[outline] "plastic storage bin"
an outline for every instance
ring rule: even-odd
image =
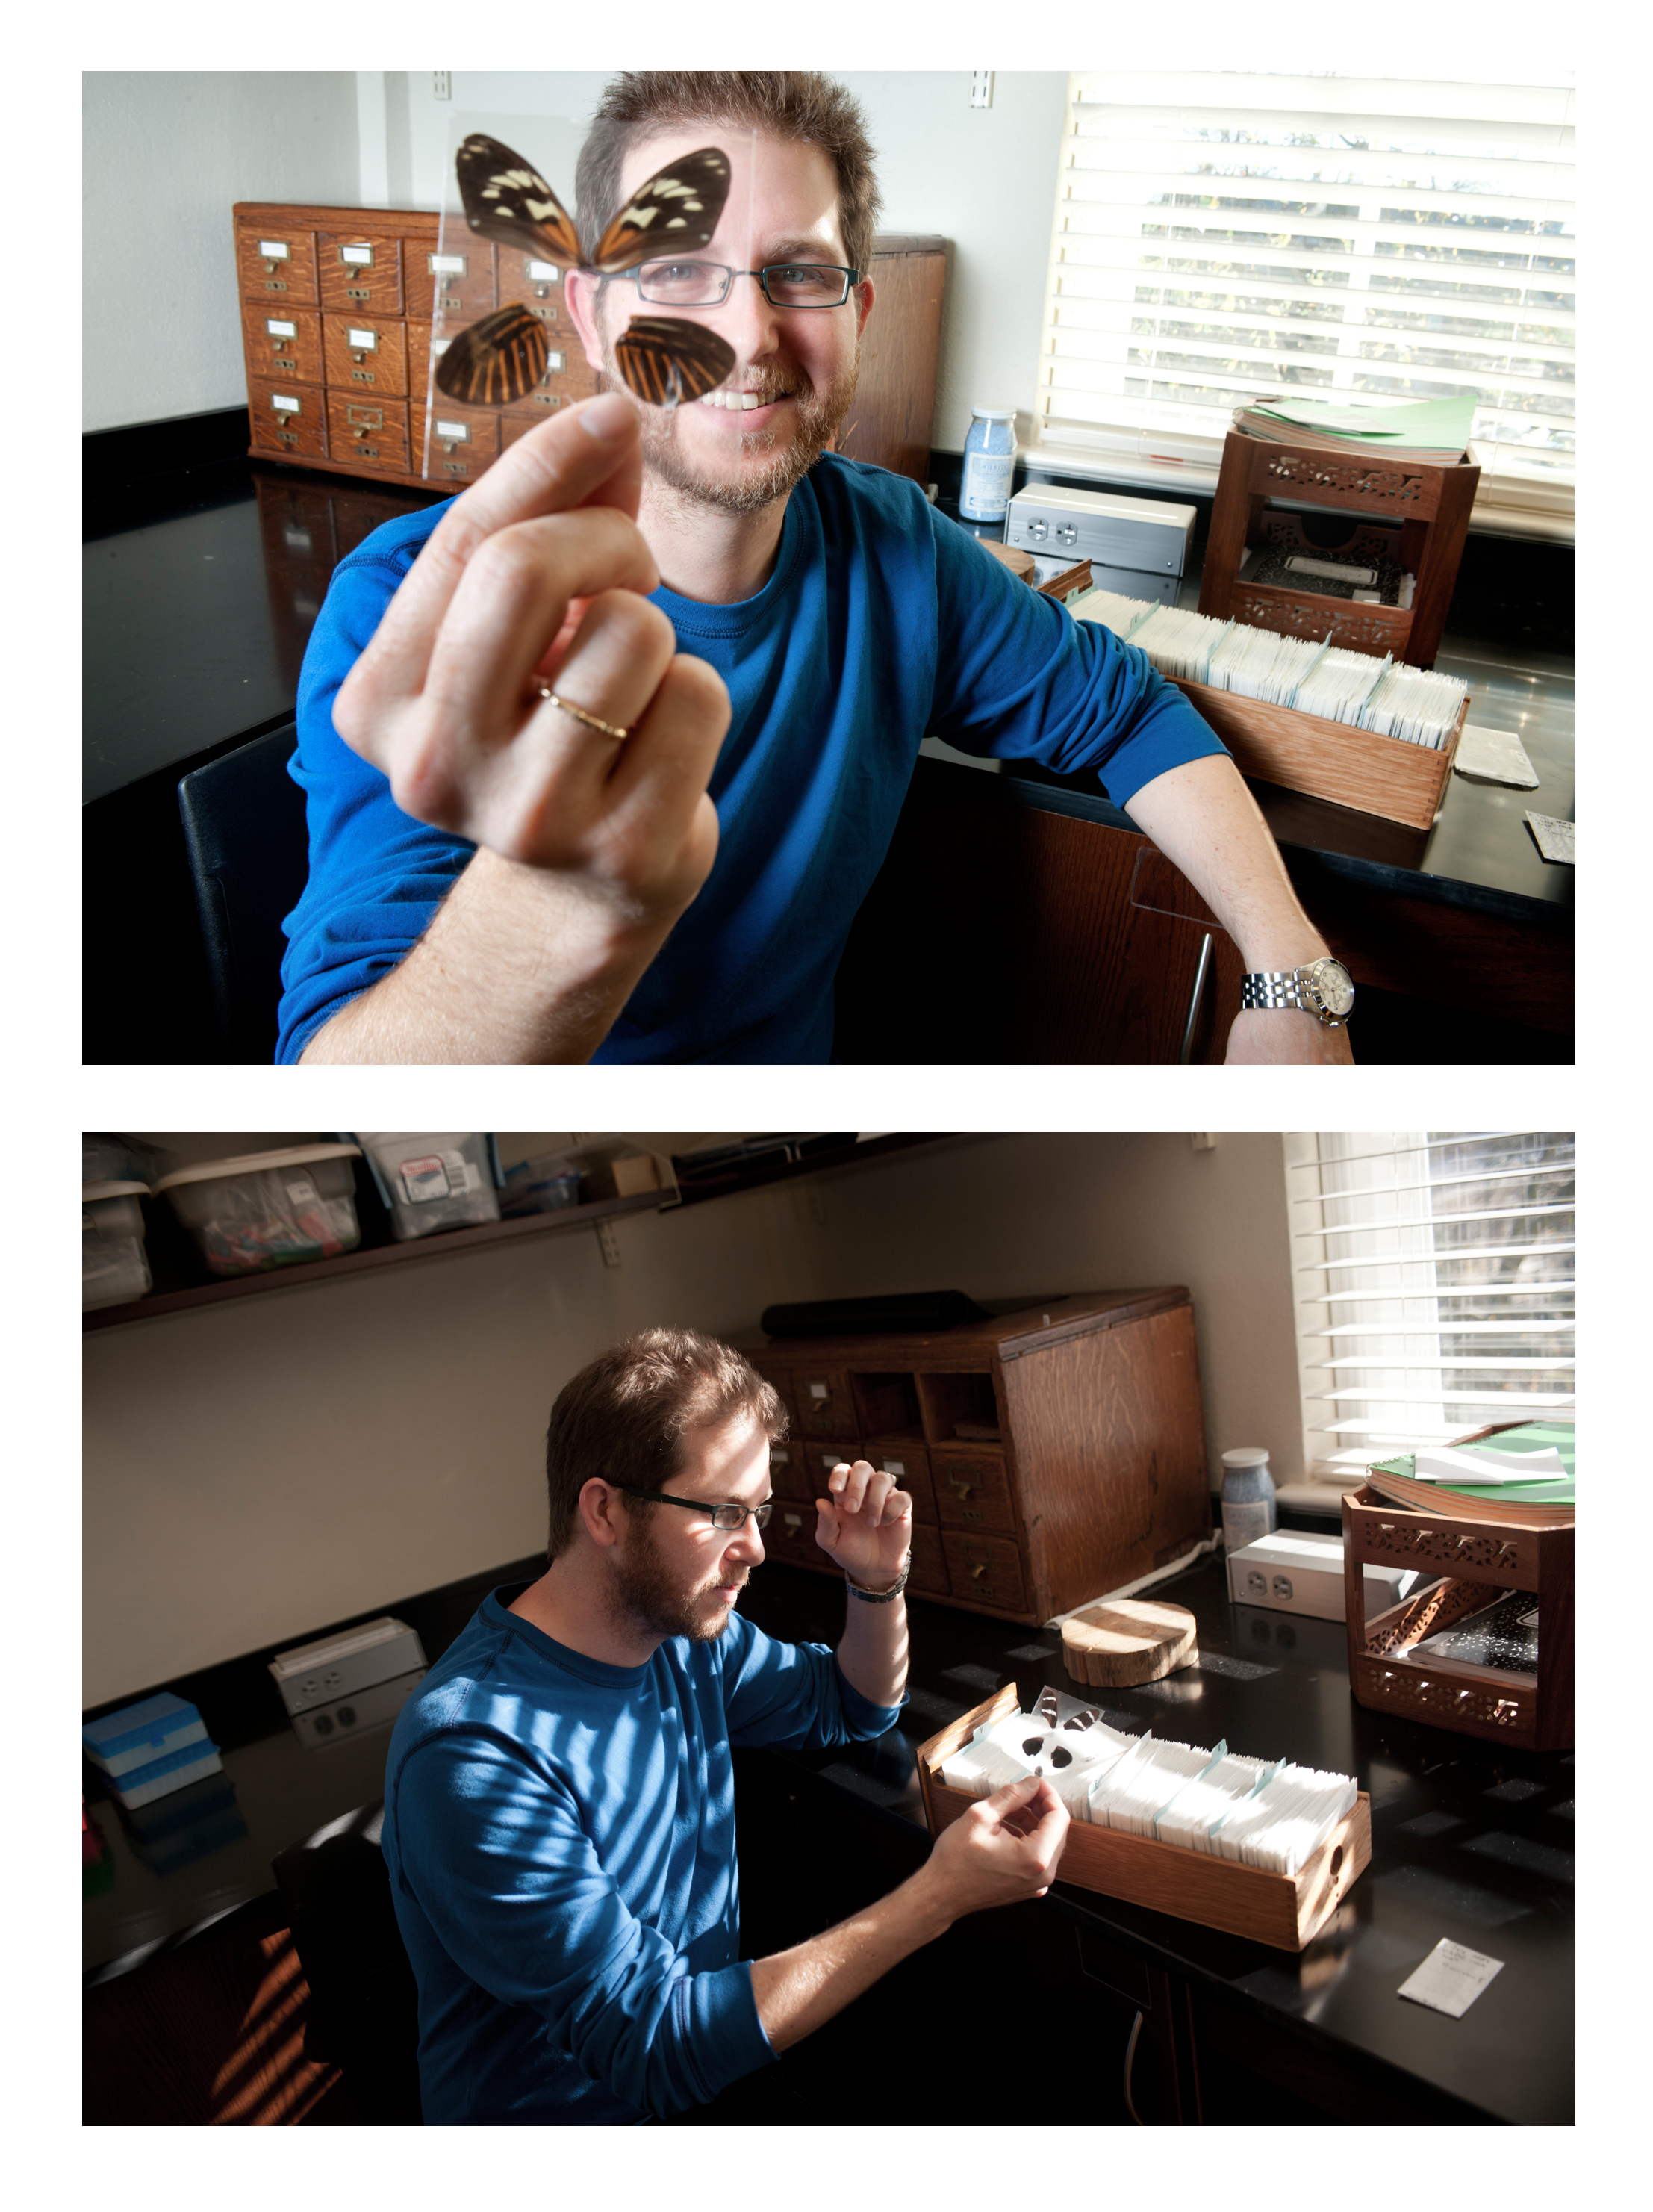
[[[393,1237],[404,1242],[438,1231],[496,1221],[500,1218],[497,1158],[492,1135],[479,1133],[411,1134],[357,1133],[381,1194],[391,1212]]]
[[[131,1181],[107,1181],[82,1186],[82,1308],[87,1310],[139,1299],[153,1287],[144,1246],[144,1224],[140,1200],[149,1193],[146,1183]]]
[[[501,1213],[507,1218],[563,1209],[580,1203],[582,1178],[580,1169],[568,1152],[532,1156],[505,1171],[501,1194]]]
[[[360,1154],[356,1145],[334,1141],[206,1163],[174,1171],[156,1184],[199,1248],[210,1273],[230,1278],[330,1257],[356,1249],[360,1240],[350,1161]]]

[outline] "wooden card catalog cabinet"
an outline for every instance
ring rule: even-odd
[[[435,212],[240,204],[232,210],[254,454],[395,483],[459,489],[547,416],[600,389],[567,312],[561,270],[524,252],[465,235],[442,243]],[[879,341],[861,360],[855,421],[840,445],[848,454],[926,480],[945,258],[942,240],[875,239]],[[550,354],[544,378],[523,400],[501,410],[454,410],[430,388],[431,318],[441,309],[446,338],[501,306],[520,302],[544,323]],[[435,396],[446,422],[471,422],[470,434],[432,440],[430,477],[423,477],[424,410]],[[289,422],[277,427],[266,387],[275,381],[303,393]],[[380,421],[372,425],[334,405],[346,395],[384,404]]]
[[[975,1611],[1038,1623],[1162,1567],[1211,1534],[1212,1517],[1192,1305],[1186,1289],[1091,1293],[931,1334],[751,1340],[741,1349],[783,1397],[792,1432],[772,1458],[775,1510],[763,1541],[770,1557],[831,1575],[838,1571],[813,1543],[814,1509],[836,1461],[861,1458],[890,1473],[913,1499],[911,1592]]]

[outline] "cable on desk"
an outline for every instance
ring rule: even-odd
[[[1143,2021],[1143,2014],[1139,2010],[1135,2014],[1124,2058],[1122,2087],[1125,2104],[1133,2123],[1139,2127],[1145,2124],[1136,2110],[1132,2096],[1132,2075],[1134,2054]]]

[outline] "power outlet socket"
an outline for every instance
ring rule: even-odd
[[[991,107],[993,101],[994,71],[972,72],[971,83],[970,103],[971,108],[986,109]]]

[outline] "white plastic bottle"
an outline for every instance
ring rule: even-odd
[[[1221,1455],[1225,1470],[1220,1499],[1225,1550],[1230,1557],[1247,1545],[1273,1533],[1279,1524],[1275,1488],[1269,1471],[1267,1449],[1259,1447],[1243,1447],[1225,1451]]]
[[[963,467],[959,501],[960,518],[970,523],[1003,523],[1006,514],[1016,463],[1015,410],[975,408],[963,448]]]

